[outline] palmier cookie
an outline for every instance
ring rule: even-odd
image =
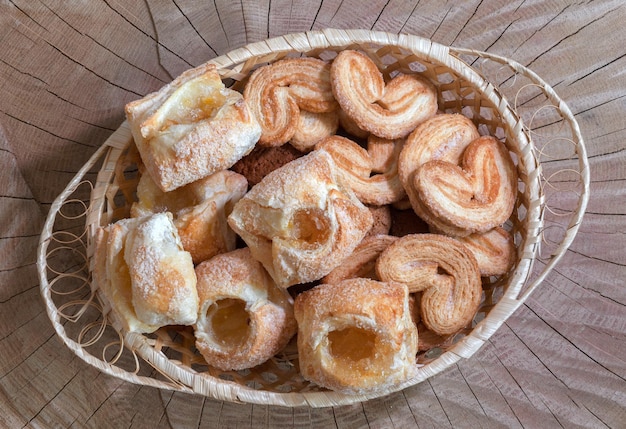
[[[479,136],[478,130],[471,120],[460,114],[438,114],[418,126],[407,138],[399,156],[398,165],[398,171],[401,182],[408,196],[412,208],[419,217],[429,224],[433,224],[436,220],[422,205],[414,185],[415,174],[427,162],[436,159],[458,164],[462,157],[464,151],[469,144]]]
[[[297,329],[293,311],[293,301],[285,290],[278,288],[259,262],[254,259],[246,247],[231,252],[218,255],[196,267],[200,305],[195,330],[196,346],[208,364],[225,371],[250,368],[265,362],[285,347]]]
[[[298,350],[300,370],[304,378],[324,387],[346,394],[370,394],[380,392],[389,392],[416,374],[417,330],[410,315],[408,290],[404,285],[379,282],[374,280],[360,278],[346,280],[333,284],[322,284],[300,294],[295,299],[294,310],[298,325]]]
[[[422,165],[415,175],[412,184],[421,204],[429,214],[425,220],[437,229],[451,235],[463,236],[473,233],[482,233],[502,224],[510,217],[514,207],[517,191],[517,170],[504,144],[490,136],[482,136],[473,141],[466,149],[460,165],[440,160],[432,160]]]
[[[216,172],[230,167],[253,148],[261,134],[261,128],[255,117],[249,110],[241,94],[225,87],[214,65],[206,64],[185,72],[161,89],[125,106],[126,116],[130,126],[133,138],[148,172],[162,191],[170,191]]]
[[[316,145],[316,149],[326,151],[330,153],[343,175],[345,180],[361,201],[366,204],[377,205],[385,205],[400,201],[406,194],[398,175],[398,165],[397,161],[403,142],[403,140],[387,141],[391,152],[385,166],[386,170],[378,174],[372,174],[373,161],[369,153],[355,142],[342,136],[334,135],[324,139]]]
[[[413,74],[399,75],[386,84],[381,72],[373,61],[363,53],[352,50],[343,50],[333,61],[331,67],[331,80],[333,94],[344,112],[350,117],[359,128],[382,138],[393,139],[406,137],[418,124],[436,114],[438,108],[436,91],[433,85],[424,79]]]
[[[456,238],[476,257],[480,272],[482,277],[493,276],[497,276],[505,274],[512,268],[515,262],[517,254],[516,249],[512,235],[508,231],[501,227],[497,227],[484,233],[476,233],[463,237]]]
[[[279,61],[259,68],[253,72],[244,89],[243,96],[262,128],[259,144],[265,146],[279,146],[287,142],[292,138],[298,127],[299,121],[300,109],[315,113],[330,112],[336,110],[338,106],[333,96],[330,84],[330,65],[323,61],[315,58],[293,58]]]
[[[356,197],[350,188],[344,183],[341,175],[328,152],[316,150],[270,173],[237,202],[228,220],[229,225],[248,245],[254,257],[262,263],[277,284],[284,288],[300,283],[315,281],[327,274],[344,260],[368,232],[373,222],[371,213]]]
[[[153,213],[164,212],[171,212],[184,249],[190,253],[195,265],[217,254],[234,250],[236,245],[236,235],[228,225],[226,219],[235,203],[246,193],[248,186],[246,179],[241,175],[229,170],[223,170],[169,192],[164,192],[155,184],[150,175],[142,173],[137,188],[137,201],[131,207],[131,216],[138,217]]]
[[[420,311],[421,319],[429,329],[440,335],[452,334],[469,324],[476,313],[482,297],[482,289],[479,269],[475,258],[469,250],[459,242],[446,236],[435,234],[414,234],[402,237],[392,243],[382,252],[377,261],[376,271],[380,280],[388,282],[397,282],[407,285],[410,292],[423,292],[420,303]]]

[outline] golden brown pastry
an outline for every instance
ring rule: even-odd
[[[293,300],[284,289],[278,288],[259,262],[254,259],[247,247],[218,255],[196,267],[200,305],[197,322],[195,327],[196,346],[208,364],[225,371],[246,369],[261,364],[282,350],[296,332],[297,328],[293,312]]]
[[[470,250],[477,260],[481,276],[496,276],[506,274],[513,266],[515,262],[517,254],[512,235],[508,231],[501,227],[497,227],[484,233],[475,233],[465,237],[456,238],[461,242]]]
[[[241,94],[225,87],[214,65],[206,64],[185,72],[158,91],[126,105],[125,110],[134,140],[149,174],[163,191],[169,191],[231,166],[253,148],[262,132],[256,119],[249,110]]]
[[[236,202],[246,193],[248,185],[245,177],[228,170],[223,170],[169,192],[162,192],[148,174],[142,175],[137,186],[137,201],[131,207],[131,216],[136,217],[159,212],[171,212],[184,249],[190,253],[195,264],[210,258],[216,254],[234,250],[236,245],[236,235],[228,225],[226,220]]]
[[[470,251],[457,240],[437,234],[415,234],[401,237],[388,246],[380,255],[376,264],[376,272],[382,281],[406,284],[410,292],[423,292],[420,304],[420,313],[421,319],[429,329],[440,335],[455,333],[471,322],[476,313],[482,297],[482,288],[480,274],[476,260]]]
[[[124,259],[128,267],[132,288],[132,303],[138,319],[147,324],[160,326],[171,325],[190,325],[196,322],[198,307],[198,297],[196,287],[196,277],[191,256],[183,247],[169,213],[159,213],[141,218],[135,228],[130,229],[127,235],[124,250]]]
[[[279,146],[289,141],[295,133],[299,123],[300,109],[316,113],[330,112],[336,110],[338,106],[333,96],[330,84],[330,65],[323,61],[315,58],[292,58],[278,61],[269,65],[263,66],[253,72],[244,89],[244,97],[261,126],[262,132],[258,144],[265,146]]]
[[[297,149],[303,152],[308,152],[314,149],[315,145],[324,138],[335,134],[338,127],[338,117],[335,111],[318,113],[301,110],[299,116],[298,124],[294,134],[290,140],[290,144]]]
[[[411,318],[407,288],[403,285],[385,283],[367,279],[359,278],[346,280],[333,284],[321,284],[297,296],[294,307],[295,314],[298,324],[298,347],[300,370],[304,378],[324,387],[346,394],[370,394],[389,391],[416,374],[417,330]]]
[[[371,227],[373,222],[371,213],[354,195],[350,188],[342,182],[342,177],[328,152],[316,150],[272,172],[256,185],[237,203],[228,219],[229,226],[246,242],[255,258],[261,262],[278,285],[285,288],[298,283],[304,283],[320,279],[341,263],[363,238]]]
[[[350,117],[359,128],[380,137],[392,140],[405,137],[420,123],[436,114],[438,108],[436,91],[432,84],[416,75],[398,75],[386,84],[380,71],[374,62],[363,53],[352,50],[344,50],[339,53],[331,65],[331,80],[333,94],[346,115]]]
[[[465,150],[460,165],[440,160],[432,160],[422,165],[416,173],[412,185],[422,205],[430,215],[425,220],[437,229],[451,235],[463,236],[473,233],[482,233],[502,224],[509,218],[513,210],[517,193],[517,170],[504,144],[490,136],[482,136],[471,142]]]
[[[382,205],[390,204],[401,200],[406,194],[399,177],[397,160],[403,143],[401,140],[389,141],[392,152],[389,156],[390,160],[386,160],[385,171],[379,174],[372,174],[373,162],[368,152],[352,140],[337,135],[333,135],[324,139],[316,145],[316,150],[328,151],[344,176],[345,180],[359,199],[365,204]],[[378,168],[382,166],[378,158]]]

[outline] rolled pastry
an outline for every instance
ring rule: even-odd
[[[327,388],[346,394],[368,394],[389,391],[416,374],[417,330],[410,315],[408,290],[405,285],[384,283],[368,279],[359,278],[346,280],[333,284],[322,284],[296,296],[294,308],[298,326],[298,347],[300,370],[305,378]]]
[[[477,261],[481,276],[496,276],[506,274],[513,266],[516,260],[517,252],[512,235],[502,227],[497,227],[484,233],[475,233],[465,237],[458,237],[457,240],[464,244],[467,249],[471,251]]]
[[[196,267],[200,303],[198,317],[195,327],[196,346],[209,364],[223,370],[239,370],[256,366],[266,361],[283,349],[297,330],[296,322],[293,313],[293,301],[286,290],[278,288],[259,262],[254,259],[246,247],[227,253],[218,255]]]
[[[353,250],[371,228],[373,221],[370,211],[358,200],[349,187],[342,182],[341,175],[328,152],[316,150],[270,173],[237,202],[228,220],[229,225],[249,246],[253,256],[262,263],[277,284],[283,288],[320,279],[341,263]]]
[[[245,177],[232,171],[223,170],[169,192],[162,192],[149,175],[143,173],[137,187],[137,201],[131,206],[131,215],[134,217],[166,211],[171,212],[184,249],[191,254],[195,265],[217,254],[234,250],[236,245],[236,235],[228,225],[226,220],[236,202],[246,193],[248,185]]]
[[[259,139],[261,128],[255,117],[250,113],[241,93],[225,88],[214,64],[206,64],[185,72],[158,91],[126,105],[125,110],[134,140],[149,174],[163,191],[169,191],[231,166],[251,150]]]

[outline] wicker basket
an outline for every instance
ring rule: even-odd
[[[469,359],[541,282],[565,252],[575,236],[587,203],[589,182],[587,157],[578,126],[568,108],[545,82],[528,69],[508,59],[477,51],[446,47],[418,37],[360,30],[325,30],[284,36],[249,45],[212,60],[227,84],[239,89],[254,68],[286,57],[309,56],[330,60],[342,49],[358,49],[372,57],[387,78],[397,73],[419,73],[432,81],[438,89],[440,109],[446,112],[461,112],[473,120],[483,134],[491,134],[505,141],[518,167],[519,189],[516,208],[507,225],[514,235],[519,257],[513,271],[506,277],[484,279],[485,298],[471,326],[444,344],[418,356],[419,375],[396,388],[402,389],[420,382],[442,371],[461,359]],[[193,332],[190,328],[168,327],[149,335],[123,332],[97,288],[90,280],[90,259],[93,252],[93,234],[97,227],[127,216],[137,183],[137,155],[128,126],[125,122],[92,157],[53,204],[42,234],[38,256],[41,291],[54,328],[66,345],[83,360],[104,372],[134,383],[183,392],[191,392],[222,400],[272,405],[324,407],[365,401],[370,397],[344,395],[323,389],[303,379],[299,373],[295,343],[266,363],[246,371],[223,372],[208,366],[194,348]],[[550,207],[552,196],[561,197],[568,193],[568,209]],[[559,160],[560,170],[552,171],[542,167],[546,159]],[[558,189],[561,183],[568,183],[568,189]]]

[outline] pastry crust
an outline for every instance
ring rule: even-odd
[[[304,283],[320,279],[341,263],[353,250],[371,228],[373,221],[371,213],[354,195],[350,188],[343,183],[340,174],[328,152],[316,150],[270,173],[237,203],[228,219],[229,224],[249,246],[254,257],[261,262],[278,285],[285,288],[298,283]]]
[[[254,259],[247,247],[223,254],[202,263],[196,267],[200,303],[197,323],[195,325],[196,346],[208,364],[225,371],[251,368],[264,362],[284,348],[297,330],[296,322],[293,313],[293,300],[285,290],[278,288],[259,262]]]
[[[147,173],[141,176],[137,189],[137,195],[138,201],[131,206],[131,216],[136,217],[161,212],[171,212],[184,249],[191,254],[195,265],[217,254],[234,250],[236,245],[236,235],[228,225],[226,220],[236,202],[243,197],[248,187],[247,180],[239,174],[228,170],[222,170],[204,178],[181,187],[169,192],[162,192]]]
[[[497,227],[484,233],[475,233],[465,237],[456,238],[468,248],[477,260],[481,276],[498,276],[508,273],[514,265],[517,255],[516,249],[512,235],[508,231],[501,227]]]
[[[452,334],[469,324],[477,311],[482,297],[482,287],[479,268],[475,258],[469,250],[458,241],[452,238],[436,234],[415,234],[402,237],[390,244],[380,255],[376,264],[376,271],[381,281],[404,283],[410,292],[423,292],[420,303],[421,311],[421,319],[429,329],[440,335]]]
[[[250,113],[241,93],[225,88],[214,64],[206,64],[185,72],[158,91],[126,105],[125,110],[134,140],[149,174],[163,191],[169,191],[231,166],[253,148],[262,131],[255,117]]]
[[[198,307],[198,297],[196,287],[196,277],[191,255],[183,249],[170,213],[158,213],[140,219],[139,224],[128,232],[124,252],[124,259],[128,267],[132,286],[132,303],[138,318],[146,324],[162,326],[169,325],[190,325],[196,322]]]
[[[410,315],[408,290],[405,285],[384,283],[368,279],[359,278],[346,280],[333,284],[322,284],[296,296],[294,308],[298,326],[298,347],[300,370],[305,378],[327,388],[346,394],[369,394],[389,391],[416,374],[417,330]]]
[[[333,94],[344,112],[352,119],[358,128],[387,139],[405,138],[417,125],[436,114],[438,108],[436,91],[431,83],[415,75],[398,75],[386,84],[380,71],[374,62],[362,52],[351,50],[344,50],[339,53],[331,64],[331,80]]]

